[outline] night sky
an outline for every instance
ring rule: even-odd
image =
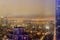
[[[46,16],[50,17],[54,16],[55,12],[55,1],[53,0],[0,0],[0,16],[2,16],[7,17],[5,16],[12,17],[48,17]]]

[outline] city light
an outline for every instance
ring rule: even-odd
[[[46,29],[50,29],[49,26],[46,26]]]
[[[40,25],[39,28],[42,28]]]
[[[4,18],[2,15],[1,18]]]
[[[21,25],[17,25],[17,27],[21,27]]]

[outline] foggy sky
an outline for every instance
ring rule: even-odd
[[[54,16],[54,12],[55,8],[54,6],[55,6],[54,2],[56,1],[52,0],[0,0],[0,16],[4,16],[15,17],[30,17],[35,16],[33,17],[37,16],[41,17],[50,16]]]

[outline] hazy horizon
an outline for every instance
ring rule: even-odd
[[[50,17],[54,17],[55,13],[54,9],[55,11],[54,7],[55,9],[55,3],[54,5],[55,1],[53,0],[0,0],[0,16],[2,16],[7,17],[5,16],[14,17],[48,17],[46,16]]]

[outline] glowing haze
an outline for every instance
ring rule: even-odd
[[[54,2],[56,1],[53,0],[0,0],[0,16],[4,16],[15,17],[45,17],[50,16],[48,17],[54,16],[54,12],[55,8],[54,6],[55,6]]]

